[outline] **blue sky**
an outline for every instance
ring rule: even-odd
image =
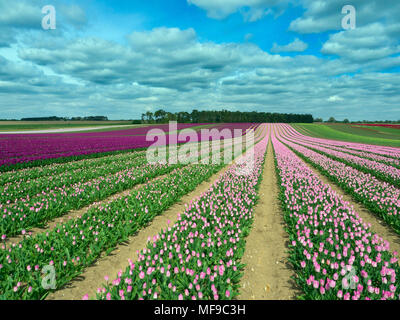
[[[55,115],[62,116],[105,115],[112,119],[125,119],[140,118],[141,112],[156,110],[161,107],[169,111],[183,111],[215,109],[297,113],[312,113],[315,117],[357,120],[400,120],[400,21],[400,3],[396,0],[381,1],[301,0],[212,0],[126,1],[0,0],[0,118],[18,118],[32,116]],[[44,5],[52,5],[56,8],[57,30],[42,30],[41,23],[43,16],[41,10]],[[355,30],[343,30],[341,23],[343,16],[341,9],[346,3],[355,6],[357,23]]]

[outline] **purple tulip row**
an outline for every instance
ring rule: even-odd
[[[0,166],[50,159],[87,155],[95,153],[101,153],[142,148],[146,148],[153,144],[153,141],[146,141],[146,135],[151,129],[158,128],[168,133],[168,125],[161,125],[148,127],[106,132],[80,133],[40,134],[32,134],[2,135],[0,138]],[[256,126],[248,122],[243,124],[226,124],[212,125],[217,130],[227,129],[234,133],[234,129],[241,129],[243,135],[247,129]],[[199,126],[205,124],[178,124],[178,130]],[[177,133],[167,135],[167,144],[177,138]],[[197,133],[199,142],[201,138],[199,130]]]
[[[0,175],[0,186],[4,186],[31,181],[34,181],[38,179],[47,179],[53,180],[57,177],[68,174],[72,174],[81,171],[89,170],[106,166],[110,164],[119,163],[138,157],[142,157],[146,153],[143,151],[132,151],[134,152],[121,153],[123,154],[110,155],[98,158],[90,159],[85,159],[77,161],[72,161],[65,163],[60,163],[16,170],[5,172]]]

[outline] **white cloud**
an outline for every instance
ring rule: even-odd
[[[240,10],[241,13],[244,19],[244,21],[249,22],[254,22],[262,19],[270,14],[273,14],[274,11],[263,7],[257,8],[250,7],[248,10],[244,9]]]
[[[87,17],[85,12],[80,6],[73,4],[69,5],[61,4],[57,6],[57,10],[62,16],[66,21],[68,23],[76,27],[80,27],[87,24]]]
[[[41,7],[37,5],[39,3],[36,1],[29,2],[23,1],[14,1],[0,0],[0,25],[27,28],[41,28],[41,20],[42,18]]]
[[[327,100],[329,102],[339,102],[345,100],[339,96],[335,95],[334,96],[330,96]]]
[[[226,108],[232,110],[250,110],[290,112],[310,112],[319,117],[351,118],[350,114],[365,114],[368,119],[385,119],[398,113],[400,85],[397,73],[385,73],[381,71],[400,66],[400,57],[397,53],[400,25],[390,20],[388,24],[381,21],[364,25],[362,16],[356,30],[334,33],[323,46],[322,54],[336,57],[304,55],[285,57],[278,54],[270,54],[254,44],[200,42],[194,29],[160,28],[127,34],[125,42],[106,41],[103,33],[96,37],[87,37],[72,32],[44,33],[40,30],[30,29],[25,33],[22,21],[12,24],[0,13],[0,44],[9,45],[14,40],[8,36],[18,32],[18,42],[13,43],[10,50],[14,50],[20,59],[13,59],[0,48],[0,108],[2,116],[22,117],[28,115],[37,116],[45,114],[73,116],[94,113],[107,115],[113,118],[139,118],[143,111],[163,107],[171,111],[189,111],[193,108],[204,109]],[[270,10],[278,10],[278,1],[252,0],[248,1],[232,0],[221,1],[191,0],[211,16],[221,19],[235,12],[241,13],[246,21],[252,21],[262,18]],[[68,11],[60,7],[60,17],[64,17],[69,29],[84,25],[87,18],[79,7],[70,6]],[[317,24],[310,24],[310,30],[315,30],[315,25],[329,26],[329,19],[336,20],[336,8],[326,1],[328,8],[321,5],[320,12],[326,12],[325,16],[307,16]],[[307,44],[296,38],[292,43],[284,45],[274,44],[273,52],[302,52],[307,49]],[[367,18],[366,5],[360,9]]]
[[[389,30],[381,23],[368,24],[369,25],[351,30],[344,31],[331,35],[328,41],[322,46],[321,53],[329,55],[336,55],[357,63],[366,62],[383,58],[399,53],[400,53],[400,46],[397,38],[392,37]]]
[[[397,0],[371,0],[367,1],[363,0],[353,0],[349,3],[342,0],[301,0],[300,3],[306,10],[303,16],[298,18],[291,22],[289,30],[300,33],[319,33],[327,31],[342,30],[342,18],[346,15],[342,14],[342,6],[350,4],[354,6],[356,11],[357,26],[364,26],[368,24],[384,20],[388,26],[397,22],[400,14],[400,2]]]
[[[240,11],[246,21],[253,22],[261,19],[267,15],[273,12],[273,8],[278,10],[278,11],[287,6],[288,3],[293,2],[293,0],[230,0],[187,0],[188,3],[199,7],[207,12],[208,17],[216,19],[223,19],[236,12]]]
[[[286,45],[283,45],[281,46],[274,43],[272,48],[271,51],[272,53],[289,52],[303,52],[308,49],[308,44],[304,42],[297,38],[294,41]]]
[[[78,29],[87,24],[87,18],[85,12],[80,6],[73,4],[65,4],[58,0],[53,0],[51,5],[55,6],[57,23],[57,29],[49,32],[42,29],[42,20],[44,16],[42,9],[45,5],[49,5],[48,1],[44,0],[20,0],[16,1],[0,0],[0,47],[9,47],[11,44],[16,43],[19,38],[26,37],[22,40],[31,40],[39,38],[45,39],[61,37],[71,30]]]
[[[154,49],[155,46],[159,50],[163,49],[164,50],[168,49],[171,50],[176,49],[178,50],[183,47],[187,47],[193,45],[196,40],[196,35],[195,30],[191,28],[186,30],[181,30],[177,28],[170,28],[163,27],[159,28],[156,28],[150,31],[138,32],[134,32],[127,37],[133,47],[138,50],[146,50],[146,48]]]
[[[330,60],[309,55],[301,55],[293,57],[283,57],[277,54],[269,54],[253,44],[244,44],[199,42],[194,29],[158,28],[150,31],[132,33],[128,37],[129,45],[125,46],[101,39],[83,38],[60,42],[48,47],[20,49],[19,56],[32,65],[44,65],[58,75],[51,77],[22,67],[15,69],[10,61],[3,63],[7,68],[0,69],[0,80],[4,81],[0,86],[0,104],[3,114],[9,112],[13,106],[17,115],[44,113],[74,115],[82,114],[82,109],[89,113],[95,106],[99,112],[117,118],[139,118],[143,110],[164,107],[171,111],[189,111],[193,108],[203,109],[224,108],[232,110],[244,110],[277,111],[277,105],[280,112],[310,112],[319,117],[351,118],[349,111],[356,115],[361,110],[378,119],[387,118],[384,113],[375,111],[377,103],[389,114],[398,108],[398,94],[400,87],[396,75],[371,72],[350,77],[343,74],[357,71],[363,65],[380,69],[381,65],[397,63],[393,58],[383,58],[370,65],[366,62],[355,63],[340,59]],[[76,80],[76,84],[65,82],[63,76]],[[340,102],[345,100],[347,109],[343,109]]]

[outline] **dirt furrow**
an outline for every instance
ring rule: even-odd
[[[283,220],[281,207],[278,196],[279,192],[272,147],[272,143],[269,143],[266,159],[264,166],[263,177],[260,185],[259,194],[260,198],[258,203],[255,207],[253,227],[251,232],[246,240],[246,247],[242,262],[246,265],[241,282],[240,294],[238,299],[243,300],[294,300],[299,293],[294,282],[291,278],[294,274],[293,270],[287,262],[288,255],[287,254],[288,236],[284,228],[285,224]]]

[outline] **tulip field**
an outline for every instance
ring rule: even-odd
[[[131,151],[135,149],[148,148],[153,142],[147,141],[146,136],[150,129],[158,129],[169,133],[168,137],[168,141],[172,140],[177,137],[178,132],[169,132],[169,125],[156,125],[158,126],[136,128],[114,131],[98,132],[76,133],[46,134],[4,134],[0,136],[0,171],[7,171],[11,169],[38,166],[55,163],[64,162],[86,158],[103,156],[111,153]],[[244,131],[256,125],[248,123],[243,124],[225,125],[212,125],[211,127],[219,130],[228,129],[234,133],[234,129],[240,129]],[[191,128],[200,130],[203,127],[210,127],[203,124],[177,124],[177,130],[191,129]]]
[[[283,133],[275,137],[273,141],[281,184],[281,197],[284,204],[285,217],[291,241],[290,250],[290,260],[298,272],[297,282],[304,292],[304,299],[343,299],[347,300],[370,299],[400,299],[400,290],[396,276],[400,273],[397,254],[390,251],[390,244],[369,229],[365,222],[360,219],[356,212],[333,191],[330,186],[323,183],[288,146],[304,155],[308,149],[304,150],[295,144],[290,144]],[[394,196],[389,200],[391,204],[385,207],[377,205],[376,210],[396,218],[397,212],[395,205],[399,205],[399,197],[397,193],[397,204]],[[337,176],[348,173],[343,166],[341,171],[336,172]],[[370,190],[365,190],[363,195],[372,195]],[[315,159],[323,156],[318,153],[314,153]],[[333,162],[326,157],[320,161]],[[310,154],[309,161],[314,161]],[[355,190],[360,190],[360,184]],[[348,168],[351,173],[354,169]]]
[[[284,258],[294,284],[292,299],[317,300],[400,300],[400,267],[395,243],[388,241],[385,234],[400,238],[400,148],[312,137],[288,124],[240,124],[178,124],[177,130],[194,129],[198,135],[198,142],[192,146],[206,161],[196,162],[193,154],[185,155],[187,161],[149,163],[146,150],[153,142],[147,141],[146,134],[150,129],[167,130],[167,147],[173,146],[178,132],[168,132],[168,124],[107,132],[0,135],[0,300],[30,300],[51,299],[54,294],[70,291],[70,284],[90,271],[106,257],[117,260],[120,246],[127,246],[142,232],[155,223],[158,231],[141,244],[141,250],[131,252],[131,257],[122,262],[123,269],[104,271],[96,284],[80,281],[75,284],[83,293],[73,299],[121,300],[242,300],[243,276],[249,271],[242,260],[248,249],[248,236],[253,232],[255,218],[260,212],[261,186],[275,178],[278,191],[272,195],[280,205],[272,210],[282,219],[282,224],[271,224],[265,232],[272,229],[281,230],[282,242],[288,238],[286,252],[279,252]],[[200,134],[201,127],[220,130],[241,130],[243,135],[233,134],[231,139],[205,144]],[[175,212],[173,221],[160,222],[163,215],[189,196],[191,200],[185,203],[185,208]],[[238,151],[230,163],[213,162],[210,150],[222,158],[231,147]],[[366,217],[382,221],[383,234],[377,233]],[[254,272],[250,276],[256,284],[263,276]],[[274,245],[266,242],[256,244],[259,250]],[[249,136],[254,136],[253,144],[243,144]],[[362,218],[355,206],[366,208]],[[185,144],[177,143],[176,150],[184,150]],[[172,158],[171,149],[167,148],[167,160]],[[265,262],[265,273],[271,272]]]

